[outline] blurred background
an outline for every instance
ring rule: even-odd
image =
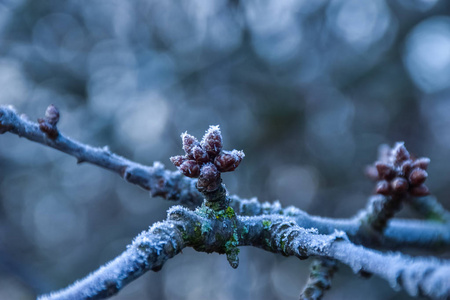
[[[279,200],[283,206],[294,205],[312,214],[333,217],[350,217],[363,207],[374,186],[363,174],[364,167],[375,161],[379,144],[403,141],[413,154],[431,157],[428,187],[449,210],[450,92],[450,6],[445,0],[315,0],[245,0],[184,1],[130,0],[57,1],[0,0],[0,104],[10,104],[33,120],[42,117],[47,106],[53,102],[61,111],[60,130],[69,136],[94,146],[108,145],[114,152],[143,164],[160,161],[173,171],[168,157],[182,153],[180,133],[186,131],[200,138],[209,125],[221,125],[226,149],[244,149],[246,156],[238,170],[223,177],[230,193],[263,201]],[[115,174],[86,164],[77,165],[74,158],[9,134],[0,137],[0,299],[33,299],[35,295],[64,287],[120,254],[137,234],[155,222],[165,219],[166,211],[173,203],[150,197],[147,192],[127,183]],[[160,272],[146,274],[121,291],[115,299],[297,299],[307,277],[310,261],[282,257],[256,249],[242,248],[238,270],[230,269],[224,255],[198,253],[189,249],[166,263]],[[324,299],[407,299],[406,293],[396,293],[382,279],[360,279],[342,265]],[[406,210],[404,217],[414,216]]]

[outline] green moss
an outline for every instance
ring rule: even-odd
[[[204,222],[201,226],[201,233],[204,234],[208,233],[212,228],[211,227],[210,223],[208,221]]]
[[[272,222],[268,220],[265,220],[261,223],[263,223],[263,226],[265,230],[269,230],[272,223]]]
[[[241,235],[241,239],[244,239],[245,235],[247,235],[249,231],[248,232],[248,227],[244,225],[242,231]]]

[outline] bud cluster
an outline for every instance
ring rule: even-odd
[[[234,171],[245,156],[243,152],[237,150],[227,151],[223,150],[223,144],[222,137],[219,126],[211,126],[206,132],[201,142],[191,135],[184,133],[181,136],[183,144],[183,148],[185,155],[174,156],[170,158],[171,162],[187,177],[198,178],[197,187],[201,192],[211,192],[217,190],[221,183],[221,178],[220,173]]]
[[[376,193],[384,195],[403,194],[409,193],[412,196],[424,196],[429,194],[428,188],[424,183],[428,175],[426,170],[430,162],[430,158],[412,158],[403,143],[399,142],[391,149],[386,146],[380,150],[379,160],[373,165],[368,167],[367,174],[373,179],[377,181],[376,189]]]

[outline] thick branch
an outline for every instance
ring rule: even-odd
[[[135,238],[132,244],[128,246],[126,251],[119,256],[86,277],[62,290],[39,297],[39,300],[76,299],[100,299],[107,298],[119,292],[124,286],[150,270],[159,271],[165,262],[180,252],[185,246],[181,232],[177,227],[185,227],[189,224],[181,224],[171,221],[166,221],[161,223],[157,223],[148,230],[143,232]]]
[[[335,259],[349,266],[356,272],[366,272],[375,274],[387,280],[395,288],[402,287],[411,295],[416,296],[422,294],[435,298],[450,296],[450,285],[449,281],[450,263],[432,258],[413,258],[399,254],[386,254],[355,245],[349,242],[344,232],[338,232],[328,235],[319,235],[317,230],[301,228],[289,218],[276,215],[253,217],[236,217],[233,210],[216,211],[204,206],[193,212],[181,206],[174,206],[168,212],[168,220],[154,225],[147,231],[140,234],[122,255],[85,278],[63,290],[40,298],[43,299],[98,299],[108,297],[115,294],[125,285],[149,270],[158,271],[167,259],[171,258],[187,246],[202,252],[215,252],[223,254],[237,253],[237,246],[255,246],[276,253],[280,253],[286,256],[294,256],[304,259],[310,256],[316,256]]]
[[[423,295],[435,299],[446,299],[450,297],[450,265],[449,261],[433,258],[417,257],[413,258],[399,253],[383,253],[355,245],[348,240],[344,232],[336,232],[330,235],[321,235],[314,231],[302,228],[291,221],[278,217],[258,217],[242,219],[243,226],[249,226],[249,231],[248,241],[250,245],[262,248],[269,251],[289,256],[294,256],[304,259],[310,256],[317,256],[331,258],[341,262],[352,268],[354,272],[374,274],[388,281],[394,289],[402,288],[412,296],[419,296]]]

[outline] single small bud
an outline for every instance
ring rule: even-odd
[[[391,183],[391,186],[394,191],[398,193],[403,193],[407,191],[409,187],[407,180],[401,177],[397,177],[393,179]]]
[[[409,176],[409,182],[412,184],[410,185],[418,186],[425,182],[428,176],[427,172],[425,170],[418,168],[416,168],[412,170]]]
[[[193,136],[186,132],[181,135],[181,136],[183,144],[183,149],[185,152],[187,157],[191,159],[193,159],[192,148],[196,145],[198,145],[198,140]]]
[[[412,196],[416,196],[419,197],[429,195],[429,190],[427,186],[423,184],[418,186],[413,187],[410,191],[410,193]]]
[[[221,183],[220,173],[217,169],[216,166],[211,163],[209,163],[204,165],[201,169],[199,177],[197,184],[197,188],[201,191],[211,192],[217,190],[219,187]]]
[[[224,151],[215,158],[214,163],[219,171],[221,172],[225,172],[234,171],[239,165],[242,160],[245,156],[244,151],[233,150],[231,151]]]
[[[402,172],[405,176],[409,174],[412,168],[412,161],[410,160],[408,160],[404,162],[401,166],[401,170]]]
[[[395,175],[395,174],[391,165],[381,162],[377,162],[376,161],[375,166],[378,172],[379,178],[380,179],[384,179],[388,180],[392,179]]]
[[[430,162],[430,159],[425,157],[423,157],[414,161],[412,166],[415,168],[416,167],[417,167],[423,170],[427,170],[428,166]]]
[[[193,157],[197,162],[202,163],[208,162],[210,159],[208,153],[199,145],[197,145],[192,148]]]
[[[45,119],[50,125],[54,126],[58,123],[60,116],[59,109],[58,111],[57,107],[52,104],[48,106],[45,113]]]
[[[403,162],[409,159],[410,159],[410,155],[405,146],[403,142],[397,142],[392,151],[393,159],[394,157],[394,162],[396,165],[400,165]]]
[[[200,168],[198,164],[193,160],[186,160],[186,161],[182,163],[179,167],[179,169],[184,175],[188,177],[195,178],[199,177],[200,173]]]
[[[177,156],[170,157],[170,161],[177,167],[180,167],[182,163],[186,161],[188,159],[184,156],[179,155]]]
[[[219,126],[210,126],[208,130],[206,132],[201,142],[201,146],[206,150],[211,157],[214,157],[219,154],[223,147],[222,138],[221,132],[220,131]]]
[[[378,194],[385,195],[389,195],[390,193],[390,187],[388,181],[384,180],[380,180],[382,181],[377,182],[377,184],[375,192]]]

